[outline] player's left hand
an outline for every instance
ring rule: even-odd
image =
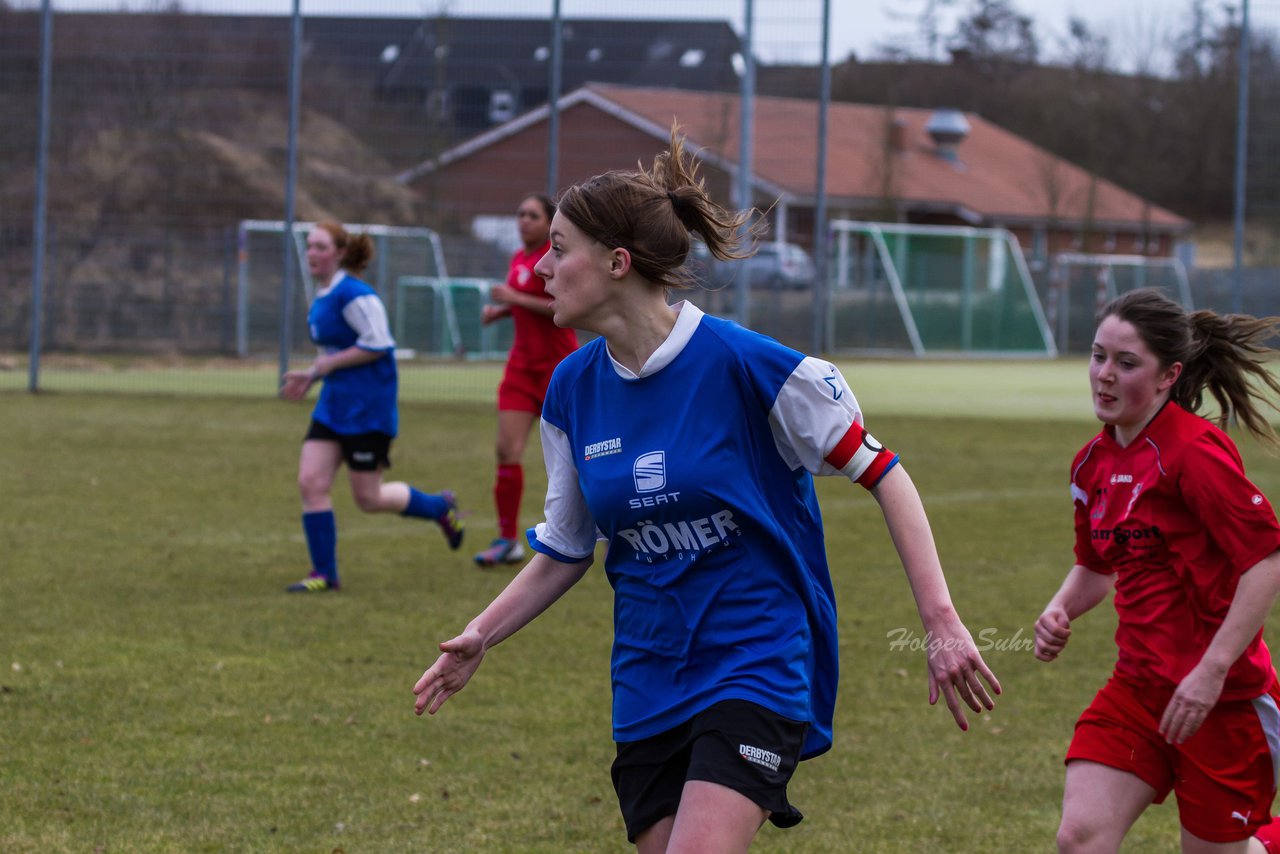
[[[977,714],[995,708],[991,693],[999,695],[1002,690],[999,682],[982,658],[968,630],[958,619],[928,628],[927,654],[929,673],[929,702],[933,706],[941,695],[961,731],[967,731],[968,723],[961,701]]]
[[[497,285],[489,289],[489,297],[492,302],[504,305],[514,304],[516,291],[505,285]]]
[[[284,374],[280,391],[280,396],[287,400],[298,401],[304,399],[314,380],[313,374],[309,371],[289,371]]]
[[[414,685],[415,703],[415,714],[420,716],[425,712],[434,715],[444,703],[466,685],[481,663],[486,652],[481,634],[469,628],[460,635],[439,645],[441,654],[433,665],[429,667]]]
[[[1179,684],[1163,713],[1158,731],[1170,745],[1180,745],[1195,734],[1216,705],[1221,694],[1226,674],[1220,674],[1202,665],[1197,665]]]

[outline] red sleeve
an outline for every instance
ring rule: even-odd
[[[1099,557],[1093,545],[1089,502],[1096,499],[1097,494],[1088,478],[1088,473],[1084,463],[1090,446],[1086,446],[1072,462],[1070,490],[1073,502],[1075,539],[1074,550],[1076,564],[1099,574],[1110,575],[1114,573],[1114,569]]]
[[[1109,575],[1114,573],[1114,569],[1100,558],[1094,549],[1092,541],[1092,532],[1089,515],[1089,508],[1080,501],[1076,499],[1074,512],[1075,538],[1074,552],[1076,563],[1098,574]]]
[[[1238,577],[1280,547],[1280,526],[1270,502],[1245,474],[1239,453],[1229,438],[1219,433],[1209,431],[1188,446],[1181,464],[1179,486],[1187,506],[1204,524],[1209,537],[1227,557]]]

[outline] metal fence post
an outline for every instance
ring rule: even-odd
[[[1248,119],[1250,34],[1249,17],[1249,0],[1242,0],[1242,20],[1239,51],[1238,110],[1237,118],[1234,208],[1234,282],[1232,302],[1232,313],[1241,313],[1243,309],[1243,257],[1244,241]]]
[[[279,376],[283,376],[288,369],[292,340],[292,299],[294,279],[294,264],[293,227],[295,216],[297,172],[297,142],[299,119],[302,25],[300,13],[300,0],[293,0],[290,36],[289,101],[289,117],[287,147],[285,202],[285,219],[282,242],[283,250],[283,280],[281,300],[281,320],[279,350]]]
[[[31,319],[28,391],[33,393],[39,390],[39,375],[42,323],[47,181],[47,163],[51,85],[52,35],[52,12],[50,0],[43,0],[41,7],[41,23],[39,121],[36,178],[36,195],[33,228],[34,232]]]
[[[740,120],[740,136],[737,179],[736,184],[736,207],[741,210],[748,210],[752,208],[753,193],[752,189],[753,153],[752,149],[755,77],[753,33],[754,5],[753,0],[744,0],[744,33],[742,43],[743,70],[742,74],[739,116]],[[735,280],[736,321],[746,328],[750,322],[750,281],[744,271],[739,270]]]
[[[830,283],[829,279],[826,178],[828,145],[828,117],[831,94],[831,74],[829,56],[830,0],[823,0],[820,59],[820,86],[818,110],[816,184],[816,199],[814,215],[814,228],[815,294],[812,323],[812,349],[815,356],[829,350]]]

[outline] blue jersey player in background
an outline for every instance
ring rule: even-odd
[[[330,494],[339,466],[346,461],[354,500],[363,512],[389,512],[436,521],[441,527],[452,550],[460,547],[463,535],[452,491],[430,496],[403,482],[383,483],[382,471],[390,466],[389,449],[398,429],[397,391],[398,375],[385,308],[374,289],[356,277],[373,258],[373,244],[367,234],[351,235],[338,222],[319,223],[307,237],[307,264],[317,290],[308,315],[310,336],[322,350],[307,370],[286,372],[280,394],[288,400],[303,400],[313,383],[324,381],[301,452],[298,481],[303,507],[302,522],[312,564],[311,574],[286,588],[290,592],[317,592],[339,589],[336,522]]]
[[[829,750],[838,670],[837,618],[812,475],[842,475],[869,490],[881,507],[928,633],[930,703],[942,695],[961,729],[967,728],[963,705],[979,713],[1000,689],[951,602],[922,503],[899,458],[866,432],[856,399],[835,367],[681,302],[668,306],[667,290],[687,284],[682,268],[694,231],[718,259],[742,257],[738,241],[748,214],[730,214],[709,199],[673,128],[670,151],[659,155],[650,171],[606,173],[564,192],[551,227],[552,248],[538,264],[558,325],[588,330],[600,336],[560,363],[548,389],[540,424],[548,481],[544,521],[528,534],[535,556],[505,590],[457,637],[440,644],[441,654],[415,685],[416,712],[434,712],[469,681],[488,648],[515,633],[587,573],[598,537],[607,541],[605,571],[615,594],[612,662],[614,761],[612,776],[629,837],[640,852],[745,852],[765,820],[787,828],[803,818],[787,799],[787,785],[798,761]]]

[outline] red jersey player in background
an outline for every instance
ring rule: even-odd
[[[522,561],[525,553],[519,539],[518,514],[523,492],[522,458],[532,426],[538,421],[549,380],[556,365],[578,346],[576,332],[556,326],[551,319],[550,298],[546,295],[543,280],[533,273],[533,268],[550,247],[549,228],[556,206],[543,195],[528,195],[517,208],[517,223],[523,247],[513,255],[506,285],[493,288],[489,294],[494,303],[483,307],[482,322],[487,324],[511,315],[514,325],[514,338],[498,393],[497,474],[493,491],[500,535],[474,559],[481,567]]]
[[[1089,373],[1094,410],[1104,429],[1077,454],[1070,473],[1075,512],[1075,564],[1035,624],[1036,656],[1046,662],[1058,657],[1071,635],[1071,622],[1115,592],[1119,654],[1113,675],[1079,719],[1066,758],[1066,782],[1057,845],[1061,852],[1114,852],[1143,810],[1174,792],[1178,803],[1182,852],[1239,852],[1268,850],[1280,736],[1280,690],[1261,627],[1280,589],[1280,526],[1270,503],[1246,477],[1237,448],[1221,429],[1231,419],[1274,444],[1276,437],[1262,412],[1263,393],[1280,390],[1262,362],[1272,353],[1265,345],[1280,319],[1184,311],[1177,303],[1150,289],[1129,292],[1104,307],[1094,340]],[[1213,395],[1221,412],[1217,426],[1196,414],[1205,391]]]

